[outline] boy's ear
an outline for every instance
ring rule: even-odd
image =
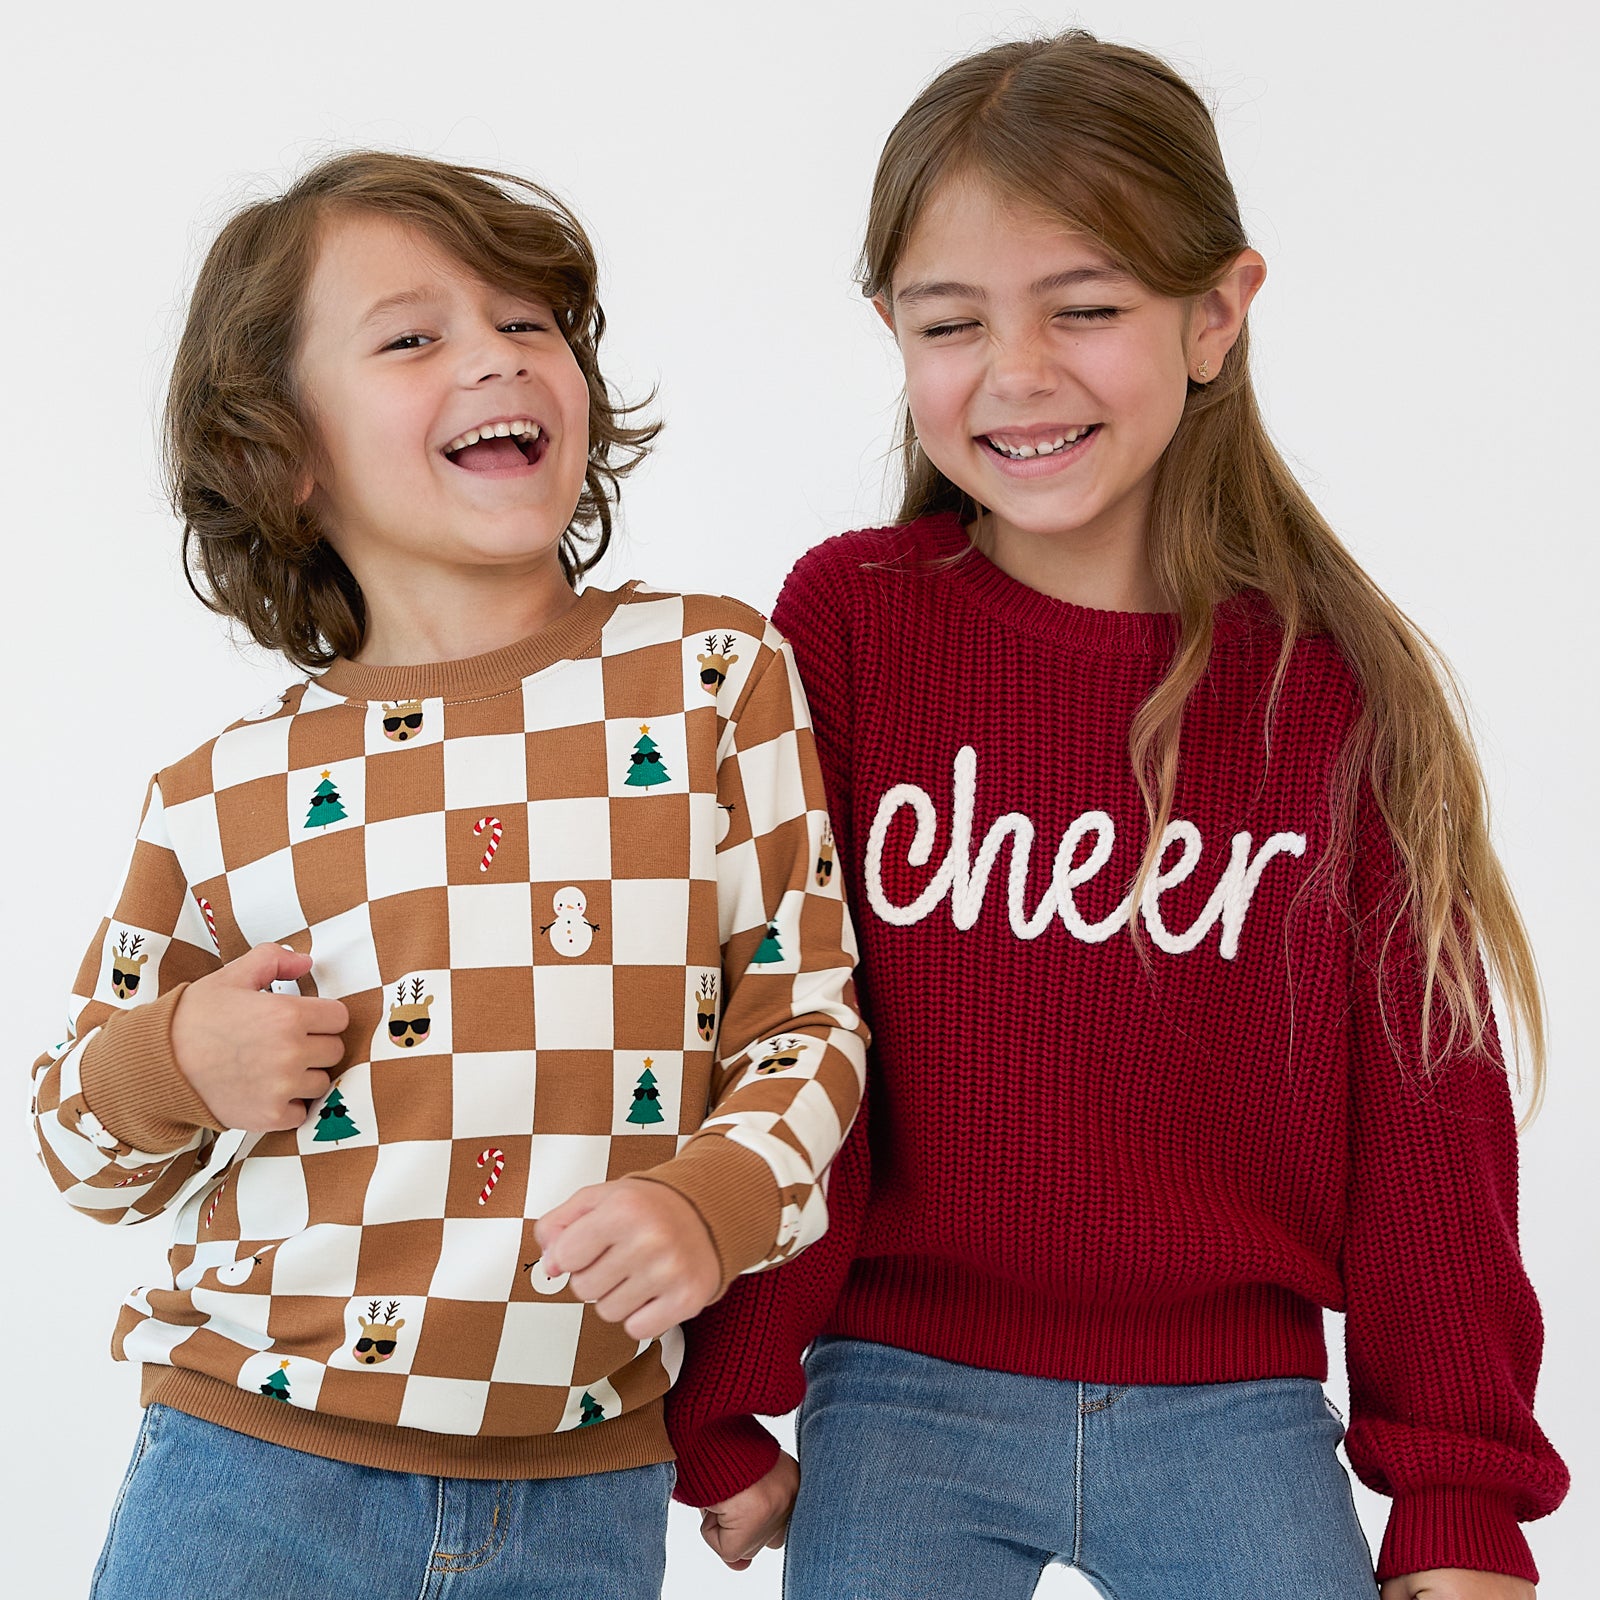
[[[872,304],[878,315],[892,334],[896,332],[895,325],[889,302],[883,294],[873,296]]]

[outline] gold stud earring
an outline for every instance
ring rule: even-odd
[[[1209,358],[1203,358],[1198,369],[1198,381],[1203,383],[1209,380]]]

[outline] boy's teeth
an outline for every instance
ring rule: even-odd
[[[484,425],[480,428],[468,430],[448,443],[444,448],[445,454],[453,454],[483,439],[514,436],[537,440],[540,436],[542,429],[536,424],[524,418],[515,421]]]

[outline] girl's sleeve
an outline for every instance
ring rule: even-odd
[[[1488,1060],[1463,1054],[1421,1072],[1421,976],[1404,954],[1416,946],[1413,929],[1397,916],[1400,865],[1375,807],[1369,807],[1358,828],[1352,888],[1356,933],[1349,1141],[1349,1211],[1343,1257],[1352,1415],[1345,1448],[1361,1481],[1394,1500],[1376,1572],[1380,1581],[1437,1567],[1479,1570],[1538,1579],[1520,1523],[1550,1513],[1566,1493],[1567,1472],[1533,1418],[1532,1405],[1542,1343],[1542,1318],[1517,1245],[1517,1140],[1508,1082],[1494,1040]]]
[[[756,1482],[770,1469],[780,1452],[776,1439],[755,1418],[792,1412],[804,1398],[803,1352],[827,1323],[855,1256],[871,1183],[865,1102],[827,1178],[828,1230],[800,1259],[773,1272],[738,1279],[723,1298],[687,1325],[684,1366],[666,1401],[667,1424],[678,1459],[677,1499],[696,1506],[714,1505]],[[836,882],[850,876],[854,861],[848,782],[851,715],[849,624],[844,585],[829,579],[833,549],[826,545],[800,561],[778,601],[773,622],[790,641],[804,681],[822,776],[831,802]]]
[[[729,816],[729,829],[718,849],[716,893],[722,943],[720,1017],[710,1106],[704,1122],[673,1160],[635,1176],[670,1184],[696,1207],[717,1246],[725,1288],[737,1275],[778,1265],[823,1236],[828,1220],[825,1177],[860,1107],[867,1035],[857,1009],[852,980],[857,947],[837,872],[831,870],[833,843],[806,703],[788,645],[769,627],[751,673],[725,725],[718,754],[718,800]]]
[[[221,966],[203,909],[192,894],[168,833],[159,782],[152,780],[124,883],[83,959],[69,1004],[67,1036],[34,1063],[33,1118],[43,1164],[71,1206],[102,1222],[135,1224],[167,1208],[202,1161],[220,1126],[178,1069],[169,1040],[172,1017],[185,986]]]

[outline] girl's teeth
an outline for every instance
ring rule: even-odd
[[[1042,441],[1035,445],[1009,446],[990,438],[996,448],[1011,459],[1023,460],[1052,454],[1082,438],[1090,430],[1086,427],[1069,431],[1051,441]]]

